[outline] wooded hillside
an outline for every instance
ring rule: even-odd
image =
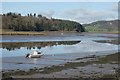
[[[27,16],[23,16],[19,13],[13,13],[9,12],[9,13],[1,15],[2,17],[2,29],[12,29],[14,31],[72,31],[83,32],[85,31],[84,28],[80,23],[72,21],[66,20],[55,19],[53,18],[49,19],[44,16],[40,15],[42,14],[36,15],[36,13],[32,14],[27,14]]]
[[[118,31],[118,26],[120,25],[118,25],[120,22],[120,20],[111,20],[109,21],[98,21],[88,24],[83,24],[83,26],[84,26],[86,31],[91,32],[97,31],[98,32],[113,32],[114,30],[114,32]]]

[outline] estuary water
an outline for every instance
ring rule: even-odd
[[[4,35],[3,34],[2,39],[0,42],[2,45],[0,48],[1,52],[2,51],[1,55],[2,61],[2,69],[5,70],[14,70],[19,69],[26,70],[31,68],[38,67],[40,68],[49,66],[54,65],[62,64],[66,62],[73,61],[77,58],[80,58],[91,55],[96,55],[100,56],[105,55],[112,54],[116,52],[118,52],[118,45],[106,43],[100,43],[93,41],[96,40],[113,40],[117,38],[118,34],[86,34],[88,33],[83,34],[73,33],[75,34],[70,34],[56,35],[52,36],[52,35],[31,35]],[[41,52],[45,55],[40,58],[31,59],[25,58],[26,53],[30,53],[35,50],[41,51]],[[107,38],[109,37],[116,37],[116,38]]]

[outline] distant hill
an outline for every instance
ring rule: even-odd
[[[91,32],[114,32],[118,31],[118,21],[120,24],[120,20],[112,20],[110,21],[99,21],[88,24],[83,24],[83,26],[84,26],[86,31]]]
[[[85,30],[83,26],[79,23],[74,21],[67,20],[55,19],[53,18],[49,19],[44,16],[40,15],[42,14],[36,15],[36,13],[33,14],[29,13],[31,14],[27,14],[27,16],[23,16],[19,13],[14,13],[11,12],[1,15],[2,17],[2,29],[9,29],[15,31],[38,31],[36,32],[45,31],[71,31],[84,32]]]

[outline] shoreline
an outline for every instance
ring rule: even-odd
[[[120,32],[119,31],[113,32],[99,32],[95,31],[97,32],[85,32],[88,33],[96,33],[107,34],[120,34]]]
[[[117,64],[118,66],[118,63],[116,59],[119,56],[117,55],[114,56],[115,53],[110,51],[107,53],[111,53],[113,54],[104,55],[101,57],[102,56],[93,55],[89,56],[89,55],[85,57],[81,58],[77,55],[76,59],[74,59],[74,61],[69,60],[67,61],[65,57],[65,59],[66,63],[51,66],[43,67],[45,68],[40,68],[40,66],[38,67],[31,68],[27,71],[23,70],[10,70],[7,72],[2,71],[4,77],[2,78],[6,77],[4,78],[10,78],[10,77],[14,79],[14,78],[18,78],[22,79],[27,78],[31,78],[32,76],[33,80],[35,78],[63,78],[61,77],[66,78],[74,78],[81,79],[85,80],[82,78],[88,78],[88,80],[89,80],[90,76],[92,78],[96,78],[101,79],[99,78],[104,78],[108,77],[107,78],[111,77],[116,79],[116,73],[115,75],[116,71],[115,71],[117,67],[118,70]],[[97,41],[101,43],[101,42],[110,43],[116,44],[116,40],[112,41],[113,42],[109,41],[106,41],[108,42],[102,41]],[[61,35],[61,34],[57,32],[53,32],[53,33],[47,35]],[[83,37],[85,33],[80,34],[79,32],[77,35],[82,36],[83,34]],[[25,63],[18,62],[20,63],[17,63],[17,65],[21,65]],[[68,31],[68,35],[70,35],[69,33],[72,33]],[[17,60],[19,60],[18,57]],[[58,34],[55,34],[56,33]],[[60,56],[59,57],[60,59]],[[107,56],[109,57],[106,57]],[[56,58],[55,59],[56,61]],[[114,74],[111,74],[112,73]]]
[[[88,33],[92,34],[96,33],[105,34],[119,34],[119,32],[83,32],[69,31],[43,31],[39,32],[33,31],[2,31],[0,34],[1,35],[57,35],[59,33],[70,34],[71,33],[75,33],[84,34]],[[62,34],[60,34],[60,35],[61,35]]]
[[[45,35],[45,33],[40,32],[36,32],[28,31],[30,32],[18,31],[14,31],[10,32],[12,31],[8,32],[10,31],[6,32],[2,31],[4,32],[0,33],[0,35]]]
[[[56,65],[56,66],[54,65],[49,67],[39,68],[35,68],[31,69],[28,71],[19,70],[17,71],[11,71],[3,73],[3,77],[5,78],[8,77],[12,77],[13,79],[16,78],[116,78],[115,75],[116,75],[116,71],[114,70],[118,69],[118,62],[117,57],[119,53],[120,52],[116,53],[100,57],[101,56],[95,56],[95,55],[82,58],[76,58],[74,62],[68,62],[64,64],[60,65]],[[104,73],[103,71],[104,69]]]
[[[81,33],[83,32],[70,31],[39,31],[41,32],[33,31],[2,31],[0,34],[1,35],[52,35],[50,34],[55,35],[55,33]]]

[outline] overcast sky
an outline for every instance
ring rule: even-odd
[[[49,18],[53,17],[54,18],[64,19],[76,21],[80,23],[89,23],[100,20],[110,20],[117,19],[118,17],[118,2],[2,2],[2,13],[12,12],[21,13],[23,15],[27,15],[29,13],[36,13],[41,14]],[[91,0],[87,0],[89,1]]]

